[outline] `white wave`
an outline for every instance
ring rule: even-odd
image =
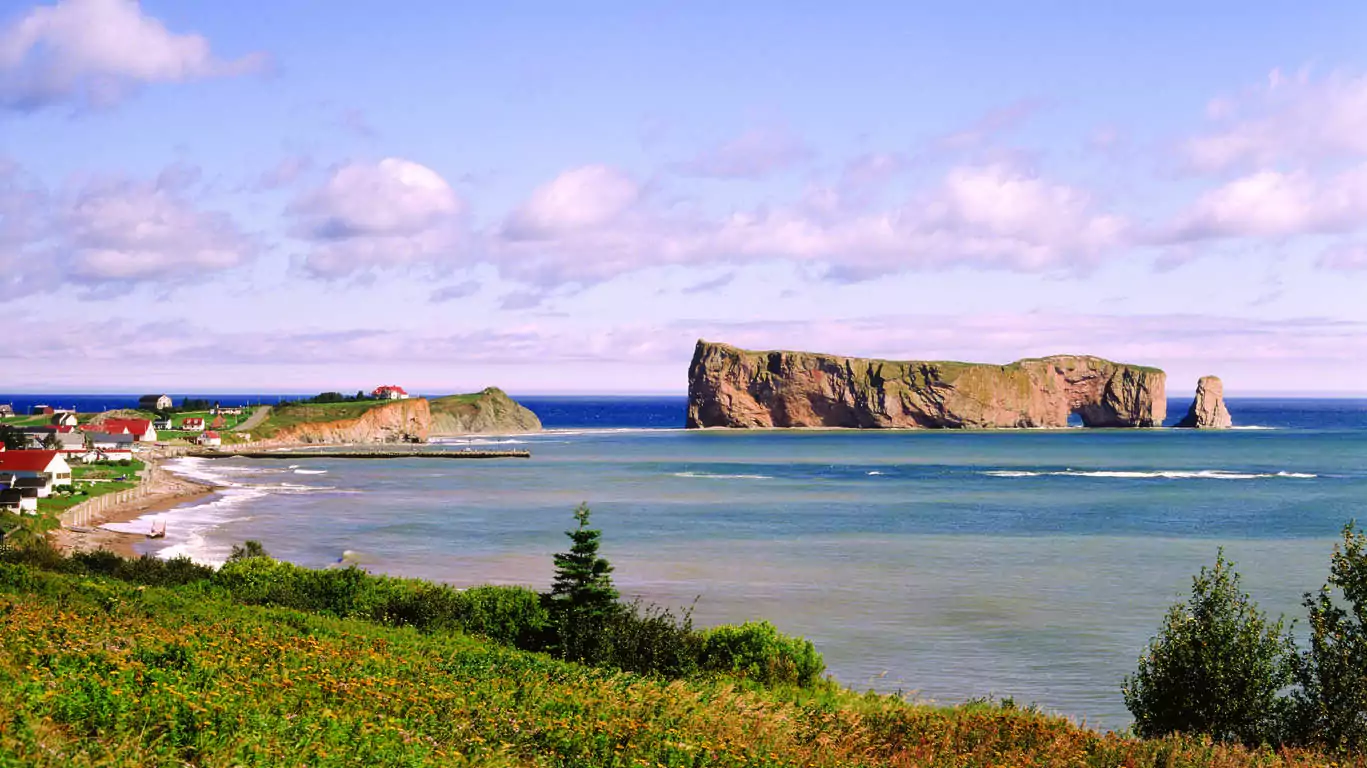
[[[303,475],[314,475],[325,474],[329,471],[325,470],[297,469],[294,469],[294,474]]]
[[[870,471],[866,473],[869,476],[880,476],[884,474],[883,472],[879,471]]]
[[[1026,477],[1055,476],[1121,479],[1192,479],[1243,480],[1277,478],[1313,479],[1319,476],[1315,474],[1280,471],[1275,473],[1239,472],[1223,470],[1196,470],[1188,471],[1174,470],[1152,471],[1101,470],[1095,471],[1082,471],[1069,469],[1060,471],[1031,471],[1003,470],[985,471],[981,473],[988,476],[1012,478]]]
[[[683,472],[673,473],[674,477],[689,478],[728,479],[749,479],[753,480],[774,479],[770,476],[757,474],[734,474],[704,473],[687,471]]]

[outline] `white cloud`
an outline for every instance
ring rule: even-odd
[[[1349,231],[1362,227],[1367,221],[1367,165],[1361,165],[1321,180],[1305,171],[1283,172],[1267,170],[1243,176],[1205,193],[1169,228],[1162,238],[1170,242],[1191,241],[1220,238],[1259,237],[1282,238],[1305,234]]]
[[[1232,97],[1223,97],[1212,102],[1207,111],[1215,125],[1208,131],[1187,141],[1182,148],[1188,163],[1199,171],[1216,171],[1245,166],[1269,166],[1288,161],[1298,165],[1347,157],[1360,158],[1367,155],[1367,76],[1337,73],[1317,79],[1305,70],[1289,77],[1274,69],[1263,85]]]
[[[78,187],[50,193],[37,184],[20,184],[17,171],[0,178],[0,264],[6,268],[0,292],[13,296],[56,291],[71,282],[97,290],[143,283],[167,283],[228,270],[245,264],[257,255],[258,245],[225,213],[202,210],[191,197],[199,172],[193,167],[171,166],[153,182],[119,178],[89,181]]]
[[[754,128],[729,141],[707,148],[688,160],[675,164],[673,169],[684,175],[725,179],[760,179],[791,168],[811,157],[812,152],[805,144],[786,130]]]
[[[294,219],[294,234],[312,244],[303,264],[308,273],[321,277],[343,277],[372,269],[455,260],[460,254],[465,203],[438,173],[422,165],[400,158],[388,158],[375,163],[355,162],[337,168],[321,187],[301,194],[286,211]]]
[[[268,62],[260,53],[229,61],[213,56],[208,41],[200,35],[171,33],[160,21],[144,14],[136,0],[62,0],[54,5],[37,6],[0,31],[0,104],[26,109],[39,108],[67,100],[92,106],[108,106],[121,100],[132,88],[141,83],[178,82],[209,77],[234,75],[262,70]]]
[[[528,200],[510,215],[503,225],[503,235],[512,240],[539,240],[594,229],[616,220],[641,197],[641,187],[627,175],[604,165],[590,165],[569,170],[535,189]]]
[[[514,217],[491,247],[504,276],[543,286],[571,282],[588,284],[647,267],[675,264],[721,264],[775,260],[803,262],[828,267],[834,277],[858,279],[896,272],[966,266],[1025,271],[1084,270],[1125,244],[1129,227],[1122,218],[1101,212],[1088,194],[1074,187],[1049,181],[1005,164],[953,168],[936,188],[897,207],[872,212],[846,206],[835,191],[821,188],[798,204],[738,210],[723,216],[709,216],[688,208],[651,205],[637,197],[639,187],[618,172],[596,167],[590,177],[606,185],[566,184],[566,178],[583,179],[573,171],[540,188]]]

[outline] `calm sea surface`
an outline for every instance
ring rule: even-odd
[[[694,603],[698,624],[765,618],[816,643],[838,680],[852,687],[905,692],[947,703],[983,695],[1012,696],[1108,729],[1129,723],[1118,688],[1168,607],[1189,588],[1191,575],[1224,547],[1264,609],[1300,616],[1299,595],[1322,584],[1333,542],[1344,523],[1367,512],[1367,400],[1232,400],[1238,430],[1204,433],[1177,430],[969,432],[701,432],[681,430],[684,399],[524,399],[549,428],[544,434],[450,441],[455,445],[529,447],[532,460],[495,462],[182,460],[178,471],[228,484],[222,495],[164,515],[169,537],[148,547],[218,562],[235,542],[259,538],[274,555],[309,566],[325,566],[353,549],[373,571],[438,579],[461,585],[495,582],[548,587],[551,554],[564,548],[574,505],[589,502],[622,591],[673,607]],[[1173,402],[1169,412],[1180,417],[1188,402]]]

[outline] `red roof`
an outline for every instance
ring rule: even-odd
[[[391,392],[394,392],[401,395],[409,394],[400,386],[396,385],[383,385],[376,388],[372,393],[373,396],[377,396]]]
[[[146,419],[108,419],[103,424],[103,431],[110,432],[116,432],[122,429],[126,429],[128,433],[136,435],[142,435],[152,428],[151,422]]]
[[[53,461],[58,455],[60,451],[52,450],[11,450],[0,453],[0,471],[26,471],[41,472],[46,471]]]
[[[214,439],[220,437],[218,433],[214,431],[207,431],[201,436],[205,439]]]

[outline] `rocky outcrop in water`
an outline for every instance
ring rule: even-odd
[[[329,412],[323,407],[312,413],[306,410],[301,414],[303,421],[281,427],[269,441],[274,443],[335,444],[425,442],[429,436],[431,417],[428,400],[417,398],[374,405],[356,417],[326,420]],[[277,413],[289,414],[289,411],[277,408]]]
[[[1060,355],[999,365],[950,362],[874,360],[804,352],[754,351],[699,340],[690,368],[687,427],[1013,428],[1066,427],[1070,414],[1078,414],[1087,427],[1158,427],[1166,416],[1165,375],[1160,369],[1117,363],[1091,356]]]
[[[1187,414],[1175,426],[1181,428],[1212,429],[1227,429],[1232,427],[1232,418],[1224,401],[1222,380],[1215,376],[1204,376],[1199,379],[1194,400]]]

